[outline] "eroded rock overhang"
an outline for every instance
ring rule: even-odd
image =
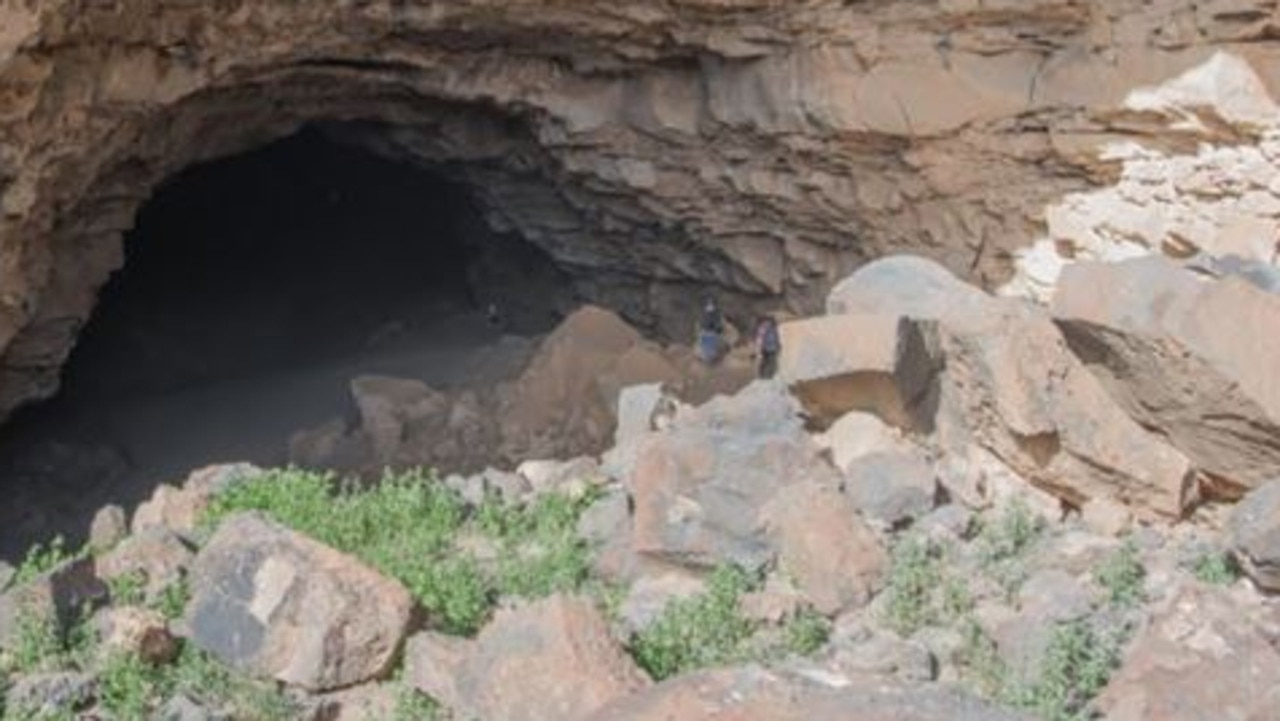
[[[1264,2],[1174,3],[1154,8],[1137,1],[1039,0],[1010,3],[804,0],[670,0],[620,4],[521,0],[323,2],[128,0],[0,3],[0,413],[56,390],[57,374],[106,277],[122,262],[121,235],[158,182],[195,162],[254,147],[312,122],[340,122],[347,137],[382,152],[427,163],[472,188],[491,223],[540,245],[574,277],[584,295],[642,322],[662,324],[711,286],[737,304],[812,309],[832,282],[866,259],[897,250],[919,251],[988,286],[1011,276],[1011,254],[1043,231],[1045,205],[1106,178],[1115,169],[1095,152],[1115,134],[1156,139],[1169,127],[1161,113],[1124,111],[1127,90],[1175,76],[1223,48],[1238,53],[1274,83],[1275,51],[1258,42],[1274,29],[1274,9]]]

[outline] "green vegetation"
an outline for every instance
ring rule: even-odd
[[[66,548],[64,538],[60,535],[54,537],[47,547],[38,543],[30,548],[23,561],[17,569],[9,585],[14,587],[27,583],[59,566],[68,561],[82,557],[88,552],[84,549],[71,554]]]
[[[689,670],[742,660],[746,652],[746,644],[755,630],[754,625],[740,615],[738,608],[739,599],[753,587],[752,579],[743,571],[735,567],[720,567],[710,577],[707,592],[687,599],[679,599],[668,604],[660,618],[633,638],[631,651],[638,664],[656,680],[662,680]]]
[[[1020,498],[1014,498],[995,521],[984,523],[978,535],[977,542],[982,564],[987,574],[999,584],[1010,598],[1015,594],[1027,577],[1027,571],[1024,563],[1026,555],[1044,531],[1044,520],[1033,513]]]
[[[696,669],[751,660],[761,660],[789,653],[804,655],[812,654],[825,643],[830,633],[830,623],[826,618],[809,609],[801,610],[789,618],[776,637],[771,635],[762,623],[745,618],[738,607],[742,596],[758,588],[761,580],[734,566],[723,566],[716,569],[709,578],[707,592],[669,603],[659,618],[632,639],[629,649],[638,664],[657,681]]]
[[[1123,643],[1129,630],[1109,634],[1101,632],[1088,620],[1057,624],[1038,665],[1038,675],[1033,678],[1019,677],[1001,660],[994,643],[974,620],[968,619],[962,629],[964,644],[958,656],[965,679],[983,695],[1034,714],[1045,721],[1084,721],[1092,717],[1088,706],[1106,684],[1113,670],[1119,665]]]
[[[1125,633],[1107,634],[1100,632],[1087,622],[1077,621],[1058,625],[1055,629],[1042,660],[1038,679],[1014,684],[1005,693],[1006,698],[1013,706],[1030,711],[1046,721],[1083,721],[1092,717],[1089,708],[1091,701],[1105,686],[1113,670],[1119,666]]]
[[[297,710],[292,702],[272,686],[252,681],[239,676],[206,654],[186,645],[173,666],[166,667],[164,680],[160,687],[167,697],[182,695],[203,706],[226,710],[236,719],[253,719],[257,721],[285,721],[296,716]]]
[[[135,571],[110,579],[107,583],[112,604],[118,606],[141,606],[145,601],[146,575],[140,571]]]
[[[283,524],[357,557],[404,583],[446,632],[469,635],[480,628],[501,596],[537,597],[578,588],[588,579],[589,550],[575,532],[578,516],[595,499],[546,495],[527,505],[506,504],[494,496],[474,509],[424,471],[388,476],[371,488],[338,485],[332,476],[291,469],[270,472],[235,486],[214,501],[206,522],[212,525],[230,513],[247,510],[262,510]],[[487,554],[457,543],[457,539],[473,539]]]
[[[168,684],[163,670],[149,664],[132,654],[116,653],[109,656],[98,672],[98,685],[97,692],[99,703],[113,718],[126,719],[148,719],[160,699],[165,696]]]
[[[1211,585],[1226,586],[1233,584],[1240,577],[1241,571],[1238,564],[1229,554],[1222,552],[1205,552],[1196,558],[1192,565],[1192,571],[1198,580]]]
[[[442,717],[442,709],[434,699],[411,688],[401,685],[397,690],[395,705],[391,721],[435,721]]]
[[[888,596],[886,623],[904,637],[913,634],[921,628],[935,622],[940,618],[936,593],[942,586],[942,575],[940,553],[927,539],[912,535],[901,540],[892,549],[891,562],[886,589]]]
[[[1132,607],[1142,600],[1145,571],[1139,560],[1137,545],[1132,539],[1126,539],[1122,546],[1102,562],[1095,572],[1095,579],[1106,592],[1108,602],[1114,606],[1124,608]]]

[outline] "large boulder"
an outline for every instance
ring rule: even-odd
[[[633,472],[624,481],[634,500],[633,546],[637,552],[671,562],[710,567],[727,561],[748,567],[760,567],[774,555],[759,511],[783,488],[804,481],[834,485],[839,478],[804,431],[797,402],[775,383],[756,382],[734,397],[722,397],[679,415],[667,431],[654,434],[639,448]]]
[[[610,704],[587,717],[587,721],[666,721],[673,718],[682,721],[737,721],[1029,721],[1029,716],[1000,708],[954,689],[937,686],[899,685],[874,679],[849,680],[836,686],[827,686],[796,676],[772,672],[752,666],[678,676],[643,692]]]
[[[645,341],[641,334],[612,312],[586,305],[569,316],[543,341],[529,366],[513,384],[502,390],[497,418],[502,433],[504,454],[510,458],[565,457],[598,453],[612,438],[615,426],[615,401],[623,388],[639,384],[679,381],[679,372],[657,347]]]
[[[945,270],[923,259],[889,258],[866,265],[837,286],[827,304],[834,310],[902,315],[937,321],[936,348],[944,360],[934,421],[935,441],[950,458],[964,459],[978,446],[987,449],[1021,476],[1075,506],[1100,497],[1123,501],[1145,516],[1178,517],[1192,500],[1193,474],[1186,457],[1135,422],[1070,351],[1060,332],[1046,313],[1024,301],[992,297],[955,279]]]
[[[1280,592],[1280,480],[1274,480],[1249,493],[1237,506],[1230,520],[1230,541],[1233,551],[1241,566],[1260,588],[1273,593]]]
[[[192,568],[192,598],[186,617],[192,643],[239,670],[317,691],[332,690],[377,678],[389,671],[410,623],[414,603],[405,588],[350,557],[255,514],[249,513],[228,517],[197,556]]]
[[[874,413],[893,425],[905,428],[916,428],[928,423],[927,405],[940,361],[929,348],[930,328],[918,321],[892,314],[847,314],[805,319],[784,324],[779,328],[782,348],[779,358],[778,375],[804,404],[807,412],[817,422],[827,425],[850,411],[860,410]]]
[[[649,682],[610,635],[608,624],[591,600],[577,597],[555,596],[513,608],[501,609],[474,641],[459,641],[428,634],[410,643],[406,679],[422,691],[436,695],[461,718],[500,719],[507,721],[557,721],[582,718],[610,702],[646,687]]]
[[[1077,263],[1064,270],[1053,301],[1053,313],[1071,347],[1138,423],[1156,430],[1215,478],[1212,490],[1234,496],[1280,474],[1280,385],[1275,382],[1276,368],[1280,366],[1280,297],[1262,290],[1237,276],[1209,282],[1166,258],[1153,257],[1111,264]]]
[[[937,474],[928,459],[919,451],[912,449],[874,453],[852,460],[844,471],[844,493],[864,516],[886,527],[899,527],[925,515],[934,508],[938,493]]]
[[[778,552],[778,567],[791,579],[814,608],[826,616],[866,604],[881,587],[888,564],[888,556],[875,534],[858,513],[854,505],[834,486],[800,482],[782,489],[764,509],[762,514]]]
[[[1243,599],[1209,587],[1193,585],[1172,596],[1131,643],[1122,664],[1096,703],[1109,721],[1203,721],[1257,721],[1273,718],[1280,705],[1280,653],[1272,641],[1277,618],[1274,610],[1253,599]]]
[[[359,412],[361,432],[369,444],[376,465],[395,465],[411,460],[402,457],[407,454],[422,450],[413,438],[423,426],[441,426],[446,423],[451,404],[448,396],[418,380],[383,376],[360,376],[350,382],[350,392]]]

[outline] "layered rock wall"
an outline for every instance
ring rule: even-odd
[[[341,122],[334,132],[384,153],[431,164],[473,188],[494,227],[516,229],[575,276],[583,294],[653,325],[676,317],[698,298],[689,284],[717,287],[740,309],[759,304],[814,309],[830,283],[862,261],[896,249],[921,252],[988,286],[1013,276],[1012,253],[1045,234],[1045,207],[1118,177],[1119,165],[1102,154],[1117,139],[1187,154],[1201,141],[1249,143],[1261,132],[1254,122],[1214,111],[1220,100],[1194,88],[1163,104],[1131,102],[1134,88],[1158,87],[1224,53],[1254,74],[1263,94],[1280,82],[1277,49],[1264,43],[1277,29],[1277,9],[1266,0],[1166,0],[937,0],[651,0],[626,4],[538,0],[385,0],[331,2],[134,0],[0,1],[0,414],[56,390],[57,373],[107,276],[122,262],[121,235],[156,184],[189,164],[260,145],[310,122]]]

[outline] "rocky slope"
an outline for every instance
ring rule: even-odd
[[[1028,255],[1027,293],[1052,277],[1059,253],[1109,253],[1108,242],[1143,251],[1173,237],[1199,244],[1223,228],[1249,245],[1275,218],[1270,141],[1277,115],[1269,91],[1275,83],[1275,6],[1263,0],[1141,2],[1137,0],[1035,0],[1031,2],[653,0],[621,6],[548,0],[348,3],[11,0],[0,5],[0,413],[55,390],[57,373],[104,280],[121,262],[120,234],[155,185],[186,165],[278,138],[309,122],[342,123],[331,131],[383,153],[436,166],[473,190],[496,227],[512,228],[551,253],[590,299],[649,325],[673,322],[695,297],[688,284],[713,284],[734,296],[731,307],[763,304],[815,310],[828,286],[858,263],[899,248],[924,253],[988,287],[1015,276],[1014,254],[1041,237],[1056,242]],[[1150,177],[1174,156],[1181,180]]]
[[[132,514],[103,508],[84,553],[45,548],[0,582],[0,689],[4,713],[84,714],[83,718],[543,719],[892,719],[1252,721],[1268,717],[1279,699],[1280,485],[1275,476],[1272,388],[1255,379],[1279,360],[1257,331],[1280,320],[1280,297],[1235,278],[1217,279],[1164,259],[1076,265],[1063,278],[1052,308],[992,296],[919,257],[892,257],[868,264],[835,287],[826,314],[784,324],[779,376],[691,406],[651,384],[621,389],[614,444],[604,455],[523,463],[518,472],[448,477],[402,472],[373,487],[336,489],[323,475],[228,466],[199,470],[179,485],[163,486]],[[1250,327],[1227,334],[1203,319],[1226,297]],[[413,393],[383,396],[382,418],[421,404]]]

